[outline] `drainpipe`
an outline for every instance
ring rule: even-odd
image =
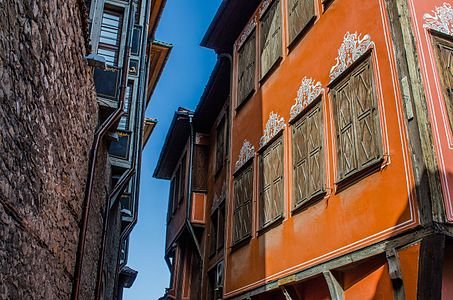
[[[200,245],[196,237],[194,229],[191,223],[190,217],[190,213],[192,204],[192,191],[193,163],[194,148],[195,138],[193,122],[194,112],[190,111],[178,111],[177,114],[179,117],[188,119],[190,127],[189,162],[188,187],[187,195],[186,218],[186,225],[189,231],[195,245],[198,254],[201,260],[201,265],[203,262],[203,258]]]
[[[75,300],[79,299],[81,277],[84,255],[88,225],[89,214],[92,201],[92,195],[94,176],[96,169],[96,164],[98,149],[101,141],[105,134],[111,127],[121,116],[124,112],[125,91],[127,86],[127,79],[131,40],[130,31],[127,33],[126,44],[126,50],[123,58],[122,73],[120,92],[118,107],[100,126],[96,131],[90,155],[86,189],[82,211],[81,228],[79,234],[79,239],[77,251],[71,299]],[[131,25],[129,15],[129,29]]]

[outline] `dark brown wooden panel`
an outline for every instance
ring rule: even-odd
[[[255,77],[256,55],[256,31],[253,31],[245,42],[241,48],[238,53],[238,84],[237,88],[238,92],[237,106],[241,105],[253,92],[255,88]]]
[[[263,16],[260,22],[260,26],[261,66],[261,78],[265,77],[277,61],[282,55],[282,37],[281,10],[281,6],[279,0],[273,2],[267,11]]]
[[[299,35],[315,17],[315,9],[314,0],[288,0],[288,16],[289,44],[293,43]]]
[[[193,170],[193,191],[206,191],[207,187],[207,183],[208,157],[208,147],[205,146],[195,145],[194,151]]]

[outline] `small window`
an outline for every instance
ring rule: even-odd
[[[210,241],[210,250],[209,254],[211,258],[213,256],[216,254],[217,250],[217,241],[218,235],[217,237],[218,229],[218,215],[216,210],[211,216],[210,233],[210,237],[209,235]]]
[[[305,30],[309,24],[313,21],[316,16],[315,13],[315,0],[288,0],[288,15],[289,45],[293,44],[298,38]]]
[[[260,227],[264,228],[278,220],[283,216],[284,202],[284,164],[283,166],[284,156],[283,137],[280,137],[267,147],[261,155],[260,158]]]
[[[292,141],[293,177],[293,209],[298,208],[325,191],[324,184],[324,161],[323,138],[323,124],[322,103],[320,100],[302,116],[292,127]]]
[[[238,86],[238,92],[237,107],[244,103],[253,93],[255,89],[255,76],[256,54],[256,31],[254,30],[238,51],[238,80],[237,78]]]
[[[219,124],[216,130],[216,156],[215,173],[219,172],[223,166],[224,161],[225,157],[225,118],[223,118]]]
[[[173,210],[174,204],[174,196],[175,184],[175,180],[174,177],[171,181],[170,185],[169,198],[168,208],[167,217],[167,223],[170,221],[173,214],[174,208]]]
[[[281,30],[282,26],[281,21],[281,10],[280,1],[276,0],[271,5],[260,20],[260,34],[261,56],[261,80],[270,72],[280,59],[282,55],[282,39]]]
[[[251,161],[250,163],[237,173],[234,178],[234,200],[233,223],[233,244],[237,244],[238,242],[242,241],[251,235],[252,213],[253,185],[253,165]]]
[[[450,128],[453,129],[453,43],[450,39],[442,38],[434,36],[434,42],[437,53],[436,57],[437,59],[437,64],[442,86],[446,109],[448,116],[450,124]]]
[[[180,168],[178,168],[175,174],[174,179],[175,183],[174,187],[173,206],[173,213],[175,213],[178,207],[179,200],[180,186]]]
[[[186,156],[184,155],[181,161],[180,170],[180,182],[179,189],[180,187],[179,194],[179,203],[181,203],[185,197],[186,187]]]
[[[371,55],[368,55],[362,62],[345,74],[343,79],[336,83],[331,87],[335,120],[337,141],[337,168],[338,172],[337,181],[341,181],[354,175],[381,161],[382,155],[381,135],[377,101],[374,85],[372,62]]]
[[[118,129],[121,130],[125,131],[129,130],[130,113],[130,109],[133,91],[133,82],[131,81],[127,84],[124,102],[124,113],[120,119],[118,126]]]
[[[123,17],[121,13],[105,9],[103,13],[101,24],[100,38],[98,48],[98,54],[105,57],[107,65],[112,66],[118,66],[119,47],[120,47],[121,34]]]

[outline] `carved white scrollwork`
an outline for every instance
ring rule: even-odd
[[[323,91],[321,82],[317,82],[311,78],[304,77],[297,93],[297,97],[295,99],[296,103],[291,107],[290,114],[290,119],[292,120],[296,117],[312,102],[320,96]]]
[[[239,169],[252,158],[254,157],[255,153],[255,148],[248,140],[244,140],[243,145],[240,151],[239,157],[235,165],[235,171],[237,171]]]
[[[344,37],[344,41],[338,51],[338,56],[336,59],[336,65],[331,68],[330,72],[330,76],[331,82],[334,80],[356,61],[371,48],[374,47],[374,43],[371,38],[368,34],[362,37],[362,35],[357,33],[353,33],[347,32]]]
[[[424,28],[434,30],[449,35],[453,35],[453,9],[450,3],[443,3],[443,5],[432,10],[432,15],[428,13],[424,14],[423,18],[425,21]]]
[[[274,137],[282,130],[286,127],[285,121],[283,117],[280,117],[277,113],[271,112],[264,131],[264,135],[261,137],[260,142],[260,147],[264,146]]]

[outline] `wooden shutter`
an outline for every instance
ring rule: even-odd
[[[180,195],[180,168],[179,166],[175,174],[174,179],[175,184],[173,200],[173,212],[175,212],[178,206]]]
[[[453,42],[442,39],[434,36],[437,53],[438,70],[441,80],[442,85],[444,92],[444,96],[446,108],[450,123],[450,128],[453,129]]]
[[[283,139],[279,138],[268,147],[262,154],[260,162],[261,177],[260,207],[261,227],[264,227],[279,218],[283,212],[284,195],[283,174]]]
[[[323,140],[323,127],[322,104],[320,101],[318,104],[306,112],[304,116],[294,124],[292,132],[293,144],[293,196],[294,198],[293,207],[297,207],[310,200],[310,199],[324,191],[324,163]]]
[[[281,10],[280,1],[277,0],[272,3],[270,7],[264,15],[261,20],[260,24],[261,32],[260,30],[261,52],[261,78],[265,77],[267,73],[271,70],[275,63],[278,61],[282,54],[281,17]]]
[[[217,128],[216,135],[216,164],[215,171],[216,173],[222,168],[225,156],[224,157],[225,143],[225,121],[226,120],[222,119]]]
[[[193,170],[193,174],[192,178],[193,182],[193,190],[200,192],[205,192],[207,188],[207,180],[208,158],[208,151],[207,146],[195,145],[194,151]]]
[[[344,179],[358,172],[380,160],[382,155],[380,136],[380,127],[379,122],[376,96],[374,91],[373,74],[371,59],[371,55],[355,68],[349,72],[347,76],[332,88],[334,103],[334,111],[336,124],[337,142],[338,181]]]
[[[314,18],[315,16],[315,9],[314,0],[288,0],[288,20],[289,40],[289,44],[293,43],[299,35]]]
[[[186,157],[185,154],[181,161],[180,170],[180,182],[179,189],[180,187],[179,196],[179,202],[183,202],[182,201],[185,197],[186,191],[185,186],[186,188],[186,176],[185,178],[186,172]]]
[[[174,179],[172,179],[170,184],[169,199],[167,215],[167,222],[169,222],[172,216],[173,212],[173,207],[174,187]]]
[[[372,76],[371,59],[367,59],[364,63],[360,65],[358,69],[353,75],[351,79],[352,83],[352,93],[354,106],[356,125],[356,135],[357,159],[360,169],[361,169],[372,163],[380,157],[380,135],[377,130],[378,120],[376,102],[374,92]]]
[[[252,214],[253,181],[253,165],[250,165],[247,167],[238,174],[235,175],[234,184],[234,201],[233,224],[233,244],[238,242],[242,240],[251,234]]]
[[[255,76],[256,54],[256,33],[257,32],[253,31],[245,42],[241,48],[238,53],[238,101],[237,106],[241,105],[253,92],[255,87]]]

